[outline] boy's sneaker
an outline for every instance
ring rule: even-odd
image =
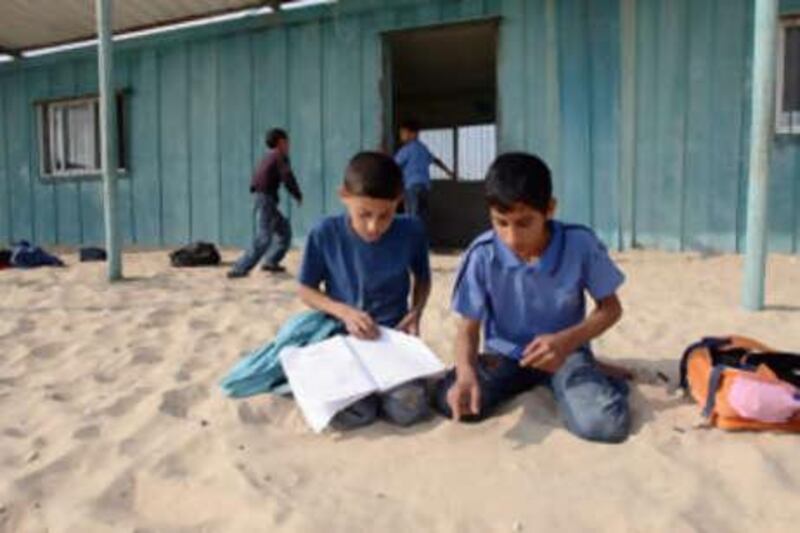
[[[282,273],[286,272],[286,268],[284,266],[280,265],[270,265],[266,264],[261,267],[262,271],[266,272],[275,273]]]
[[[247,273],[245,273],[233,270],[229,270],[226,275],[228,279],[233,279],[242,278],[247,276]]]

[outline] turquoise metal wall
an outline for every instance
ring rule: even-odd
[[[626,36],[635,56],[626,66],[634,74],[635,84],[629,97],[635,99],[635,115],[625,117],[628,122],[623,126],[634,130],[636,142],[633,148],[635,181],[633,195],[635,227],[633,237],[638,244],[675,250],[684,248],[734,250],[741,248],[744,231],[746,197],[748,88],[752,1],[745,0],[662,0],[631,2],[633,28],[627,29]],[[787,178],[779,164],[772,184],[780,184]],[[773,244],[782,244],[773,238]]]
[[[243,246],[253,233],[247,181],[262,148],[263,131],[271,125],[285,125],[291,131],[294,166],[307,196],[303,206],[290,208],[295,235],[301,238],[319,216],[339,210],[336,192],[344,163],[357,149],[378,147],[382,136],[381,31],[500,16],[499,77],[500,150],[523,149],[542,153],[554,169],[562,217],[592,225],[610,245],[740,250],[744,226],[749,38],[751,19],[749,0],[349,0],[334,8],[315,8],[265,21],[241,21],[164,37],[121,44],[115,63],[118,86],[129,88],[130,171],[120,182],[123,235],[127,243],[168,246],[200,238]],[[0,67],[0,242],[29,237],[41,243],[102,243],[101,190],[99,181],[45,184],[39,178],[34,100],[96,91],[95,59],[90,52],[74,52]],[[800,154],[795,137],[778,138],[771,201],[771,246],[781,251],[797,251]]]

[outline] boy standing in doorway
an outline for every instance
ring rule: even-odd
[[[403,174],[405,209],[407,214],[419,217],[427,226],[428,218],[428,196],[431,185],[429,166],[433,164],[440,168],[453,179],[455,176],[454,172],[439,159],[432,154],[426,145],[419,140],[419,124],[414,120],[407,120],[401,124],[399,133],[402,146],[395,155],[395,160],[402,170]]]

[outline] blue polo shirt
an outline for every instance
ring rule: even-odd
[[[567,225],[557,221],[550,221],[551,240],[541,257],[535,262],[524,262],[505,245],[493,231],[485,232],[474,241],[466,254],[459,271],[453,295],[452,307],[459,315],[484,322],[484,350],[516,359],[520,358],[525,346],[541,334],[555,333],[584,321],[586,313],[585,292],[597,300],[613,295],[624,281],[624,276],[608,255],[607,249],[591,230],[582,226]]]
[[[427,147],[420,140],[416,139],[405,143],[395,155],[395,160],[402,170],[405,189],[408,189],[415,185],[422,185],[429,189],[431,180],[429,167],[433,162],[433,156]]]
[[[430,270],[426,232],[421,222],[416,218],[405,216],[396,216],[389,228],[378,241],[370,243],[363,240],[352,229],[347,214],[325,218],[311,231],[307,239],[299,279],[302,284],[315,289],[323,285],[324,292],[333,299],[365,311],[379,324],[393,328],[409,310],[410,272],[422,282],[430,280]]]

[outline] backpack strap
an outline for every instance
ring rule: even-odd
[[[709,376],[708,390],[706,398],[706,402],[702,412],[702,415],[706,418],[711,417],[715,406],[716,394],[721,384],[723,372],[726,368],[726,365],[715,365],[712,370]]]
[[[719,353],[721,347],[730,344],[731,338],[729,337],[705,337],[697,342],[690,345],[683,353],[680,364],[680,387],[685,389],[688,387],[687,376],[688,358],[691,353],[700,348],[707,348],[712,355],[712,360],[714,353]]]
[[[746,364],[756,367],[762,364],[769,368],[781,380],[791,384],[796,387],[800,388],[800,354],[780,352],[756,352],[746,355]]]

